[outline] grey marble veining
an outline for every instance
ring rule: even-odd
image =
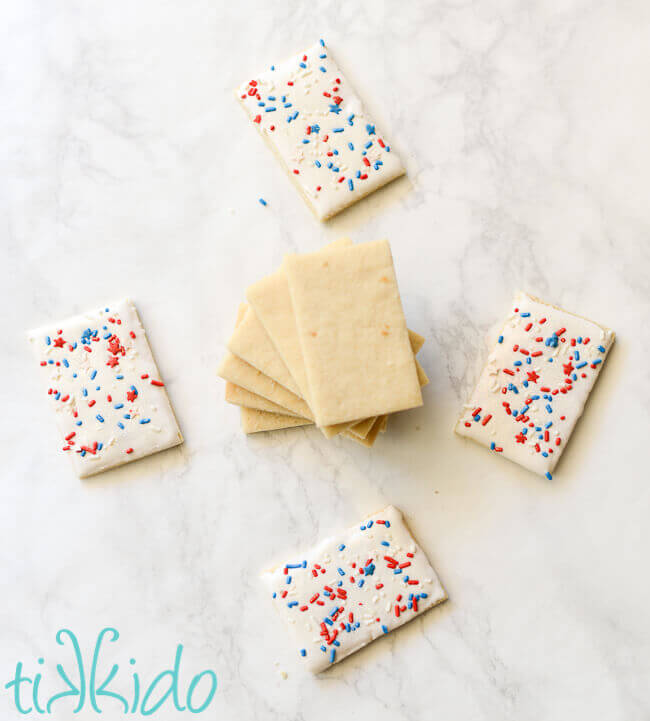
[[[641,721],[650,717],[650,606],[647,457],[649,387],[650,167],[650,6],[642,0],[613,3],[592,0],[374,3],[130,2],[23,1],[3,6],[0,137],[0,179],[3,460],[0,506],[0,680],[4,686],[19,659],[33,670],[42,654],[46,688],[63,653],[53,640],[58,628],[71,627],[89,649],[102,626],[117,626],[122,638],[108,656],[126,666],[131,655],[148,678],[172,662],[176,643],[184,643],[187,676],[210,666],[218,673],[219,688],[207,717],[299,721],[338,718],[479,720],[588,718]],[[427,337],[420,359],[431,379],[423,408],[396,417],[372,451],[304,429],[245,439],[214,372],[246,285],[276,268],[286,252],[312,250],[346,233],[355,240],[390,238],[409,325]],[[187,442],[181,447],[81,483],[61,455],[53,419],[40,393],[24,330],[128,294],[136,302]],[[315,678],[305,675],[256,579],[260,569],[389,503],[401,508],[449,592],[451,600]],[[457,414],[477,378],[489,335],[519,288],[614,328],[618,340],[554,478],[549,483],[451,434]],[[232,89],[251,74],[323,36],[408,167],[408,175],[322,226],[316,223],[236,104]],[[0,716],[10,718],[9,696],[0,693]],[[157,718],[179,717],[168,709]]]

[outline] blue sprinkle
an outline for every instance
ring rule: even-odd
[[[381,628],[382,628],[383,633],[386,634],[388,633],[388,630],[387,626],[382,624]]]
[[[323,39],[321,38],[319,41],[320,45],[324,47],[325,45],[325,43]]]
[[[146,424],[150,423],[150,419],[148,418],[146,419],[142,419],[138,422],[141,424]]]
[[[82,395],[85,397],[87,397],[88,393],[86,388],[82,388]]]
[[[326,72],[326,68],[324,66],[320,66],[319,69],[320,71],[324,73]]]
[[[50,336],[46,336],[46,345],[51,345],[51,340]]]
[[[298,602],[296,601],[290,601],[292,602],[288,602],[287,605],[290,609],[291,608],[295,606],[298,606]]]
[[[273,592],[272,597],[274,600],[277,596],[277,593],[275,592]]]
[[[601,345],[600,345],[596,348],[602,353],[604,353],[606,349]]]
[[[374,522],[375,521],[371,520],[367,523],[367,528],[372,528]]]
[[[97,374],[97,370],[93,370],[90,376],[91,380],[94,380]]]
[[[545,474],[548,480],[552,480],[552,476],[550,472],[546,472],[546,474]]]
[[[344,130],[343,126],[338,128],[334,128],[333,127],[332,132],[337,133],[343,132]]]
[[[367,124],[366,126],[366,130],[369,135],[374,135],[375,133],[375,126],[370,124]]]
[[[341,544],[338,548],[339,551],[341,551],[345,549],[345,544]]]
[[[549,414],[553,412],[553,410],[550,404],[547,404],[546,407],[546,409]]]
[[[354,186],[353,181],[352,179],[348,179],[348,186],[350,191],[352,191],[354,190]]]
[[[354,146],[352,142],[350,142],[349,141],[348,146],[351,151],[354,151]]]
[[[330,654],[330,663],[334,663],[336,654],[336,650],[335,649],[331,649]]]
[[[124,405],[123,403],[119,403],[119,404],[114,405],[114,409],[118,409],[118,410],[124,407]]]
[[[504,339],[503,335],[500,335],[498,339],[498,343],[500,344],[502,343]]]
[[[364,146],[366,150],[370,148],[373,145],[372,141],[368,141]]]
[[[117,423],[118,427],[122,429],[122,431],[125,427],[124,425],[121,421]]]
[[[302,657],[305,657],[307,654],[306,650],[304,648],[300,650],[300,653]]]
[[[364,579],[363,578],[358,581],[358,585],[360,588],[363,587],[364,583]]]
[[[122,375],[117,375],[116,378],[118,380],[120,380],[124,378],[124,376]]]
[[[96,417],[97,420],[102,423],[104,422],[104,418],[99,414],[97,414]]]
[[[62,361],[64,366],[67,368],[69,367],[69,363],[67,359],[64,358]]]
[[[267,202],[264,198],[260,198],[258,199],[260,204],[266,207],[267,206]]]
[[[316,167],[320,168],[321,166],[321,162],[319,160],[315,160],[314,163],[316,166]]]
[[[339,575],[344,576],[345,574],[345,573],[340,567],[336,569],[338,570]]]
[[[495,448],[495,443],[493,442],[491,442],[490,447],[491,450],[494,450]]]
[[[384,526],[385,524],[385,528],[390,528],[390,522],[387,520],[386,519]]]
[[[307,67],[306,63],[305,63],[301,61],[299,64],[300,67],[304,69]]]
[[[265,110],[266,113],[270,112],[274,112],[276,111],[276,107],[274,106],[269,106],[271,107],[266,107]]]
[[[287,575],[285,581],[287,585],[291,584],[292,578],[290,575]]]
[[[82,425],[82,421],[77,421],[76,424],[77,426],[81,426]]]
[[[545,345],[548,347],[552,347],[554,348],[558,346],[559,339],[556,333],[554,333],[545,340]]]
[[[523,319],[524,318],[530,317],[530,313],[528,312],[521,312],[520,315]]]
[[[601,363],[602,363],[602,359],[597,359],[592,362],[592,365],[597,365]]]
[[[390,543],[386,541],[382,541],[381,544],[381,545],[388,546],[386,547],[390,546]]]

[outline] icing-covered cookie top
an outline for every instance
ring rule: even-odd
[[[376,638],[402,625],[423,611],[445,600],[447,596],[425,555],[413,539],[397,509],[390,506],[360,524],[336,536],[324,540],[309,552],[292,560],[262,576],[272,595],[276,609],[289,625],[300,654],[309,670],[319,672],[364,646]]]
[[[249,80],[238,89],[238,94],[251,119],[275,150],[319,219],[327,219],[404,172],[400,159],[378,131],[374,122],[367,114],[360,99],[348,82],[322,42]]]
[[[612,331],[595,323],[547,304],[521,291],[514,298],[512,309],[489,357],[470,401],[465,407],[456,429],[459,434],[473,439],[531,470],[549,478],[572,432],[615,337]]]
[[[29,332],[29,339],[40,367],[46,392],[56,414],[58,426],[63,436],[63,451],[71,456],[80,477],[85,477],[177,444],[183,440],[135,307],[128,299],[72,318],[57,325],[43,327]]]

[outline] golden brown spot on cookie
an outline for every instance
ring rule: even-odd
[[[381,282],[387,283],[388,281],[388,280],[387,276],[382,276],[380,279]]]
[[[317,332],[312,331],[310,334],[312,337],[316,337],[317,336]]]

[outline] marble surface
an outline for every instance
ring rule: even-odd
[[[312,720],[337,718],[481,720],[587,718],[634,721],[650,718],[649,486],[647,469],[650,236],[649,66],[650,5],[644,0],[615,3],[589,0],[254,3],[13,0],[3,4],[0,137],[2,253],[2,482],[0,486],[0,680],[7,681],[19,659],[33,672],[41,654],[47,687],[64,652],[53,643],[58,628],[71,627],[88,649],[101,627],[114,624],[122,636],[112,655],[125,665],[133,655],[144,677],[171,664],[177,642],[185,645],[187,675],[211,666],[220,680],[209,718]],[[423,408],[397,417],[372,451],[304,429],[246,439],[214,373],[245,286],[275,268],[287,251],[310,251],[346,233],[356,240],[391,239],[409,325],[428,338],[420,359],[431,379]],[[303,671],[256,578],[262,568],[389,503],[400,506],[450,594],[450,601],[314,679]],[[126,295],[137,304],[187,442],[182,446],[82,483],[61,454],[53,417],[40,393],[24,330]],[[579,426],[550,483],[452,434],[452,426],[485,358],[485,337],[519,287],[615,329],[618,339]],[[407,166],[407,176],[323,226],[315,221],[238,107],[232,89],[257,70],[323,36]],[[1,718],[14,718],[7,692],[0,693]],[[158,718],[177,718],[168,707]]]

